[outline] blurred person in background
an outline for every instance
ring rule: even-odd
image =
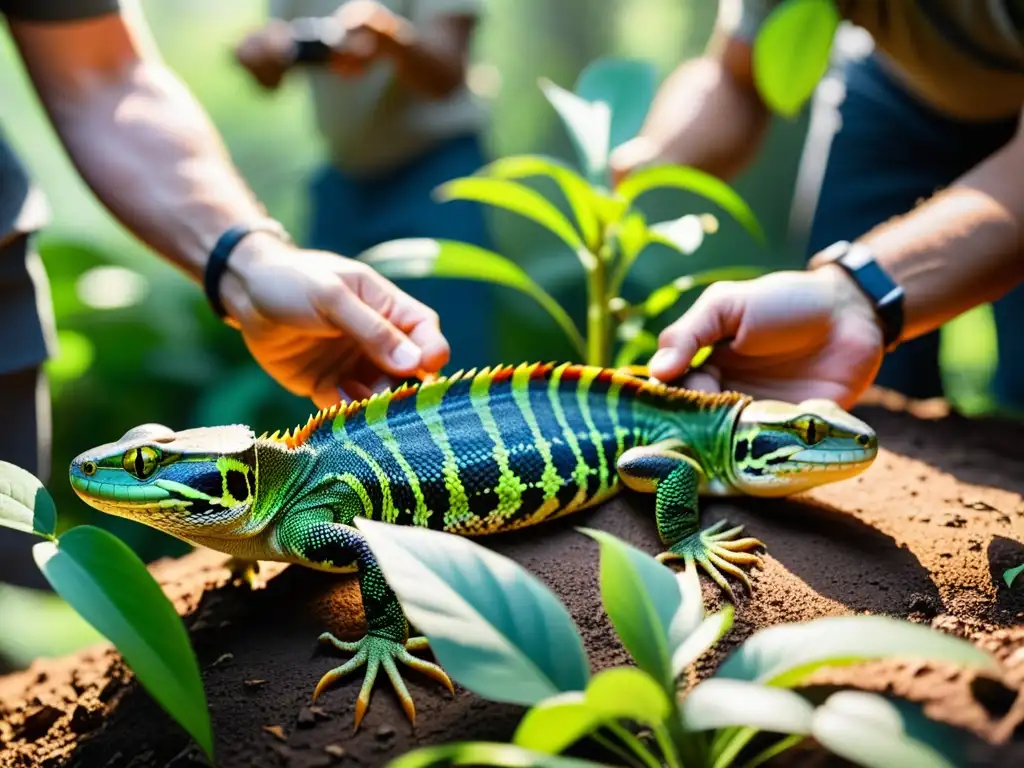
[[[409,296],[369,267],[326,251],[299,248],[267,213],[241,178],[205,112],[178,78],[162,63],[134,3],[115,0],[0,0],[0,9],[31,82],[76,170],[105,208],[141,241],[204,288],[212,309],[240,334],[254,359],[287,390],[322,407],[338,402],[340,390],[356,396],[384,383],[443,368],[450,352],[433,310]],[[54,318],[49,286],[33,237],[49,220],[49,207],[8,144],[0,141],[0,457],[48,481],[50,473],[50,398],[43,365],[55,350]],[[32,559],[30,537],[0,526],[0,581],[36,587],[47,586]],[[152,393],[122,392],[111,397],[151,397]]]
[[[235,55],[262,88],[276,90],[288,72],[299,69],[310,85],[319,133],[326,147],[326,160],[311,178],[308,245],[355,257],[368,248],[392,239],[418,237],[456,240],[491,249],[492,245],[482,205],[466,201],[438,202],[431,196],[437,186],[454,178],[473,174],[486,163],[482,135],[488,124],[488,109],[473,96],[466,82],[471,43],[483,5],[480,0],[269,0],[270,21],[238,42]],[[451,349],[451,369],[493,365],[496,334],[493,290],[486,283],[440,278],[397,279],[396,284],[438,313]]]
[[[940,325],[969,309],[992,300],[1000,348],[993,392],[1003,407],[1024,412],[1024,288],[1016,287],[1024,275],[1024,136],[1020,128],[1024,93],[1024,0],[979,3],[975,0],[838,0],[842,17],[870,33],[876,48],[871,55],[847,63],[844,93],[807,245],[812,271],[770,275],[747,282],[712,285],[685,315],[660,335],[660,350],[651,361],[652,375],[667,381],[682,375],[696,345],[720,344],[707,375],[691,379],[711,388],[724,387],[785,399],[830,396],[848,405],[873,382],[919,399],[943,395],[938,357]],[[704,55],[677,68],[663,83],[639,136],[617,148],[612,163],[617,180],[632,168],[660,161],[694,166],[728,180],[754,159],[771,117],[752,79],[752,44],[763,22],[781,0],[721,0],[715,31]]]

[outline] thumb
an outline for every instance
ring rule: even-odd
[[[642,166],[653,162],[659,154],[657,146],[649,139],[642,136],[638,136],[626,141],[615,148],[610,155],[609,164],[612,176],[613,186],[617,186],[625,176]]]
[[[334,326],[348,335],[360,346],[364,354],[384,371],[403,378],[413,375],[421,365],[422,353],[418,346],[389,320],[364,302],[346,287],[340,285],[322,305],[322,311]]]
[[[659,348],[649,362],[650,375],[661,381],[669,382],[679,378],[689,369],[691,361],[702,347],[711,346],[736,337],[742,317],[742,305],[728,288],[728,283],[723,282],[714,284],[706,289],[683,316],[663,330],[659,337]]]

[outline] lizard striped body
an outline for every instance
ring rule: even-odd
[[[815,400],[796,405],[755,399],[739,393],[707,394],[661,384],[626,372],[583,365],[535,363],[464,372],[321,410],[296,430],[256,437],[247,426],[234,425],[178,431],[152,424],[135,427],[118,440],[83,453],[71,463],[71,487],[90,505],[105,512],[135,519],[195,544],[213,548],[247,561],[278,560],[334,572],[358,570],[369,633],[358,643],[342,643],[326,633],[322,639],[357,656],[323,677],[317,690],[365,661],[369,670],[357,703],[357,725],[365,710],[378,663],[386,668],[411,718],[413,707],[393,663],[396,658],[452,686],[441,669],[407,653],[424,645],[422,638],[409,638],[405,615],[353,521],[359,517],[474,536],[521,529],[594,506],[625,488],[655,494],[658,532],[667,549],[658,559],[698,563],[732,597],[721,570],[751,584],[738,566],[761,562],[747,551],[762,544],[754,538],[735,539],[742,527],[719,532],[724,522],[700,531],[697,506],[698,494],[785,495],[856,475],[872,462],[878,446],[870,427],[827,401]]]

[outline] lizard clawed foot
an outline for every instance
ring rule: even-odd
[[[236,585],[243,583],[247,584],[252,590],[260,589],[266,585],[266,581],[258,576],[260,570],[259,561],[236,557],[230,557],[223,566],[229,570],[231,578],[231,584]]]
[[[429,645],[426,637],[409,638],[404,644],[393,640],[369,634],[354,642],[345,642],[337,639],[330,633],[323,633],[319,638],[319,642],[332,645],[339,650],[356,653],[347,662],[323,675],[316,687],[312,698],[314,702],[326,687],[365,664],[367,668],[363,684],[356,702],[354,731],[358,729],[369,704],[371,693],[379,668],[383,666],[398,696],[403,709],[411,724],[415,726],[415,706],[398,669],[396,662],[400,662],[445,685],[451,693],[455,693],[453,683],[440,666],[411,655],[409,650],[425,650]]]
[[[759,568],[763,567],[763,560],[747,550],[765,546],[760,540],[750,537],[736,538],[743,529],[742,525],[720,532],[725,524],[723,520],[672,545],[669,550],[658,555],[656,559],[661,563],[683,560],[687,569],[698,563],[729,597],[735,604],[735,594],[720,571],[724,571],[742,581],[748,593],[752,592],[752,585],[746,573],[737,565],[750,565]]]

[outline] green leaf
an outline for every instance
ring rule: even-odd
[[[203,684],[197,661],[181,618],[138,556],[117,537],[97,527],[84,525],[71,528],[56,541],[45,541],[34,545],[33,554],[37,564],[55,591],[90,624],[114,644],[141,683],[152,696],[195,740],[212,761],[212,731]]]
[[[391,279],[417,277],[449,277],[477,280],[516,289],[530,296],[546,310],[564,331],[581,356],[585,354],[585,341],[572,320],[558,302],[539,286],[514,262],[494,252],[471,244],[454,241],[423,238],[410,238],[389,241],[373,247],[359,255],[359,260],[372,266],[381,274]]]
[[[598,673],[589,683],[586,692],[586,700],[589,707],[603,720],[628,719],[653,728],[663,722],[671,711],[671,703],[662,687],[646,671],[633,667],[614,667]]]
[[[673,677],[677,677],[682,674],[684,670],[724,636],[732,626],[734,613],[733,606],[727,604],[722,610],[708,617],[683,641],[674,650],[671,661]]]
[[[789,734],[806,734],[810,732],[813,706],[799,695],[791,691],[738,680],[725,680],[712,678],[697,684],[682,702],[682,716],[685,728],[690,731],[701,731],[732,727],[744,727]]]
[[[559,211],[557,207],[540,193],[520,183],[507,179],[482,176],[475,176],[455,179],[440,185],[435,192],[440,201],[461,200],[471,200],[506,209],[533,220],[560,238],[576,252],[586,249],[582,239],[570,221]]]
[[[677,651],[680,645],[694,632],[701,626],[705,618],[705,608],[700,580],[696,569],[685,569],[675,573],[675,579],[680,592],[681,602],[674,615],[669,627],[669,640],[670,650]]]
[[[11,463],[0,461],[0,524],[27,533],[34,533],[44,537],[52,537],[56,528],[56,510],[52,498],[41,481],[27,470]]]
[[[743,280],[752,278],[770,271],[769,267],[743,266],[706,270],[694,275],[686,275],[654,290],[642,303],[642,311],[650,319],[673,307],[684,293],[696,287],[704,286],[726,280]]]
[[[737,220],[755,239],[762,243],[766,241],[765,235],[756,217],[745,201],[726,183],[714,176],[694,168],[671,165],[644,167],[625,177],[617,188],[617,194],[631,207],[641,195],[655,188],[671,188],[687,190],[703,196],[718,205]]]
[[[632,365],[639,359],[648,358],[658,349],[658,340],[656,336],[648,331],[641,329],[635,333],[623,344],[615,358],[614,367],[624,367]]]
[[[561,87],[546,78],[540,78],[538,83],[544,95],[560,117],[575,148],[584,176],[593,184],[602,184],[607,173],[610,148],[611,111],[608,104],[603,102],[592,103]]]
[[[633,657],[639,667],[652,677],[668,692],[674,692],[675,687],[671,669],[668,642],[668,632],[673,618],[681,603],[681,596],[672,571],[655,559],[608,533],[591,528],[578,528],[581,532],[595,539],[600,545],[600,586],[604,607],[624,646]]]
[[[953,764],[928,745],[906,734],[903,721],[897,709],[882,696],[859,691],[839,691],[829,697],[821,707],[814,711],[811,724],[811,734],[821,745],[835,754],[863,768],[887,768],[904,765],[919,768],[953,768]]]
[[[1012,587],[1013,582],[1020,573],[1024,571],[1024,564],[1006,570],[1003,574],[1003,578],[1007,586],[1008,587]]]
[[[481,169],[478,174],[502,178],[523,178],[533,176],[547,176],[553,179],[559,186],[573,210],[580,233],[587,248],[593,252],[599,248],[601,240],[600,224],[595,209],[595,195],[590,186],[574,169],[556,158],[539,155],[518,155],[498,159]]]
[[[585,760],[535,752],[510,744],[490,742],[457,742],[436,746],[426,747],[411,751],[387,763],[385,768],[441,768],[454,765],[491,766],[503,766],[507,768],[613,768],[609,765]]]
[[[605,724],[625,719],[652,727],[662,724],[671,712],[671,702],[657,682],[642,670],[634,667],[614,667],[600,672],[591,679],[585,692],[570,692],[553,696],[537,704],[528,711],[517,728],[513,742],[521,747],[550,754],[559,753]]]
[[[651,225],[648,236],[649,242],[655,242],[663,244],[685,255],[689,255],[695,252],[703,242],[705,231],[700,215],[688,214],[679,218]]]
[[[557,754],[591,733],[601,724],[598,716],[588,704],[585,693],[580,690],[555,695],[536,704],[528,710],[518,725],[512,740],[519,747],[547,754]]]
[[[366,538],[388,582],[400,600],[410,622],[429,638],[432,651],[452,678],[479,695],[493,701],[530,706],[559,692],[584,690],[590,675],[582,640],[567,610],[544,584],[513,561],[463,537],[424,528],[398,526],[360,518],[355,522]]]
[[[819,667],[845,665],[885,658],[909,658],[948,662],[985,669],[999,669],[994,658],[969,642],[926,626],[883,616],[857,615],[820,618],[806,622],[780,625],[757,631],[727,658],[715,673],[715,677],[759,682],[782,687],[798,685]]]
[[[832,43],[840,18],[837,8],[832,0],[785,0],[768,15],[755,39],[753,49],[753,73],[756,86],[761,96],[770,109],[786,117],[794,117],[811,96],[827,70]]]
[[[640,131],[656,92],[658,81],[656,68],[647,60],[606,57],[593,61],[585,67],[578,77],[574,90],[579,97],[591,102],[603,101],[610,106],[610,121],[609,146],[613,148],[635,136]]]
[[[619,244],[621,256],[624,263],[624,272],[634,262],[647,244],[649,239],[649,233],[644,215],[638,211],[630,211],[622,220],[616,232],[616,238]]]

